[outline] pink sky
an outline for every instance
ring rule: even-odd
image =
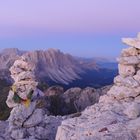
[[[65,52],[70,53],[77,56],[85,56],[89,57],[96,56],[106,56],[115,57],[119,55],[122,48],[121,37],[135,37],[140,30],[140,0],[0,0],[0,49],[11,47],[17,47],[20,49],[45,49],[51,47],[57,48]]]
[[[96,32],[94,33],[108,32],[137,31],[140,27],[140,0],[68,0],[70,1],[64,0],[9,0],[5,0],[7,1],[0,0],[0,29],[3,30],[8,29],[10,35],[11,28],[16,29],[15,32],[19,33],[19,27],[23,33],[27,30],[27,31],[31,30],[38,29],[46,30],[52,32]],[[8,35],[8,30],[7,33]]]

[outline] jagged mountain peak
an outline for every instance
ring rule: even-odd
[[[72,80],[79,79],[80,77],[79,75],[82,71],[83,73],[82,67],[78,61],[71,56],[63,53],[59,50],[53,49],[48,49],[50,50],[42,51],[34,51],[28,52],[23,56],[27,59],[33,62],[35,66],[36,71],[35,69],[36,74],[39,79],[45,77],[43,78],[48,78],[54,81],[59,83],[68,84],[68,83],[74,81]]]
[[[2,52],[0,54],[0,78],[10,79],[10,74],[9,69],[13,64],[15,60],[19,59],[22,55],[28,59],[30,61],[31,61],[34,66],[35,70],[36,78],[38,81],[42,81],[46,82],[50,85],[59,84],[61,84],[66,87],[69,86],[71,87],[76,85],[78,85],[86,81],[84,81],[86,78],[87,80],[88,85],[90,85],[90,81],[95,80],[97,78],[99,82],[100,73],[96,71],[102,71],[100,68],[99,70],[95,60],[80,59],[69,54],[63,52],[57,49],[50,48],[46,50],[23,51],[18,50],[20,49],[14,48],[9,48],[11,49],[6,49]],[[88,76],[88,74],[90,75],[91,73],[92,72],[94,78]],[[105,71],[106,75],[105,77],[108,75]],[[98,76],[96,76],[96,74],[97,72]],[[91,79],[89,80],[87,78]]]

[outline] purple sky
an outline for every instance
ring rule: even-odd
[[[58,48],[65,52],[68,52],[78,56],[84,56],[89,57],[102,55],[105,56],[115,57],[119,54],[121,47],[121,43],[119,39],[126,36],[135,36],[138,31],[140,31],[140,0],[68,0],[6,0],[0,0],[0,48],[13,47],[17,47],[23,49],[43,49],[51,47]],[[104,52],[100,53],[101,48],[105,50]],[[110,52],[113,51],[113,53]]]

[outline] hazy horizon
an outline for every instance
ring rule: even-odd
[[[26,0],[22,1],[15,0],[9,1],[11,0],[4,1],[0,0],[0,49],[9,48],[18,48],[24,50],[32,50],[52,48],[56,48],[60,50],[65,53],[69,53],[75,56],[92,58],[90,57],[96,57],[115,58],[119,55],[122,48],[127,47],[122,44],[121,39],[123,37],[135,37],[140,30],[140,19],[138,19],[140,11],[139,4],[140,6],[140,0],[116,0],[118,1],[110,0],[73,0],[69,1],[61,0],[57,1],[41,0],[42,1],[32,0],[28,1]]]

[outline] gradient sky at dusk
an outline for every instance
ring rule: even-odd
[[[121,37],[135,37],[140,30],[140,0],[68,0],[4,0],[0,0],[0,49],[6,48],[13,47],[25,50],[42,49],[52,48],[57,48],[65,52],[76,56],[93,57],[115,57],[119,55],[120,51],[124,46],[121,42]]]

